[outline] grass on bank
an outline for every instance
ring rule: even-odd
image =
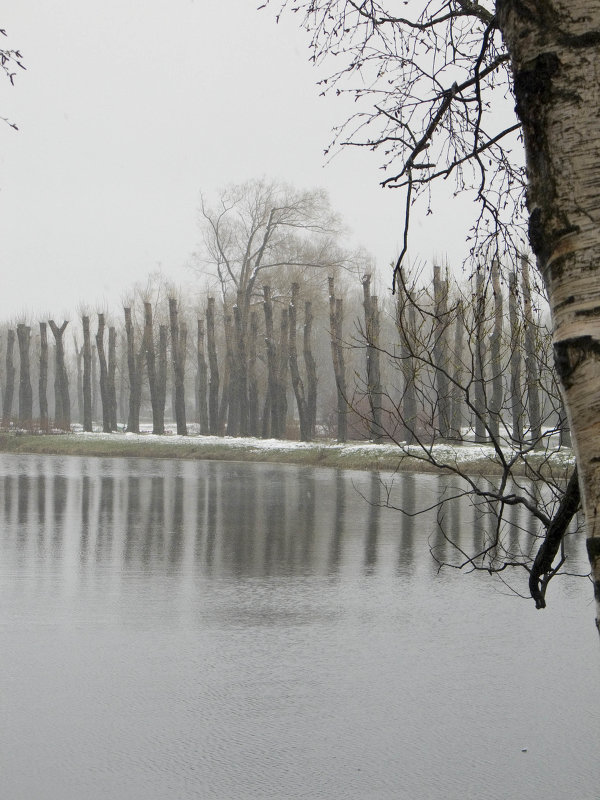
[[[389,443],[353,442],[341,445],[331,439],[308,443],[296,441],[190,435],[186,437],[169,434],[158,436],[146,433],[139,434],[111,433],[73,433],[35,434],[18,431],[0,433],[0,452],[11,453],[113,457],[172,458],[207,460],[254,461],[365,470],[420,472],[432,473],[439,470],[424,458],[422,450],[415,446],[403,449]],[[459,468],[466,473],[492,476],[500,473],[500,465],[495,461],[493,447],[475,444],[449,445],[443,444],[432,448],[438,462]],[[530,466],[536,468],[543,464],[549,469],[559,472],[569,468],[573,462],[571,451],[563,448],[555,452],[542,451],[528,456]],[[523,475],[527,472],[523,465],[513,473]]]

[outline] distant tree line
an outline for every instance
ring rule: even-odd
[[[434,266],[431,287],[423,287],[423,276],[402,276],[396,296],[379,303],[370,273],[359,278],[338,268],[336,275],[320,273],[284,286],[281,280],[263,284],[246,306],[209,294],[194,308],[161,286],[137,294],[116,321],[104,313],[81,313],[77,322],[47,320],[34,327],[21,321],[0,331],[2,406],[2,426],[41,430],[68,430],[75,421],[86,430],[139,432],[143,422],[161,435],[174,423],[178,434],[253,436],[310,440],[318,436],[425,444],[434,442],[501,441],[539,449],[549,435],[558,434],[568,445],[568,430],[551,366],[550,339],[541,296],[532,289],[525,259],[502,273],[497,262],[482,264],[471,283],[462,285],[440,266]]]

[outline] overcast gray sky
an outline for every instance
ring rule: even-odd
[[[3,44],[21,49],[28,71],[18,73],[14,89],[5,80],[0,86],[0,113],[18,124],[19,132],[0,124],[0,255],[3,279],[0,294],[0,321],[26,313],[35,320],[48,314],[74,316],[80,304],[117,310],[131,286],[159,268],[177,284],[200,285],[186,266],[199,245],[198,200],[200,191],[213,197],[221,186],[261,176],[286,180],[299,188],[324,187],[350,229],[350,243],[364,246],[376,260],[382,274],[399,250],[403,198],[400,193],[379,188],[378,160],[366,151],[346,150],[327,165],[323,154],[333,126],[343,120],[345,106],[333,97],[320,97],[304,36],[292,17],[276,24],[272,12],[257,11],[253,0],[20,0],[5,9],[0,24],[10,36]],[[411,252],[413,258],[426,259],[447,255],[454,264],[465,256],[464,227],[457,226],[460,206],[455,200],[434,217],[415,216]]]

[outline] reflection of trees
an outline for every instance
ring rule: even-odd
[[[367,535],[365,547],[365,573],[369,574],[373,572],[377,558],[377,552],[379,529],[379,521],[381,509],[381,499],[380,495],[382,486],[380,478],[378,474],[374,472],[370,476],[370,484],[369,507],[367,529]]]
[[[341,549],[345,524],[346,500],[346,480],[342,471],[337,469],[335,479],[335,500],[334,515],[332,535],[330,542],[329,551],[328,572],[332,574],[336,573],[339,569],[341,553]]]
[[[285,548],[287,515],[286,514],[286,491],[287,487],[285,481],[279,481],[277,472],[281,473],[281,467],[277,470],[271,469],[265,473],[266,485],[264,509],[266,517],[265,531],[266,535],[265,547],[264,570],[267,575],[276,574],[285,563]]]
[[[117,462],[82,461],[82,470],[74,476],[52,475],[44,461],[29,471],[5,476],[0,482],[4,513],[4,546],[26,554],[30,548],[54,570],[58,559],[68,559],[67,551],[79,553],[76,560],[89,572],[97,564],[111,564],[125,575],[137,572],[179,574],[182,568],[198,573],[252,577],[358,574],[372,575],[386,564],[384,553],[393,552],[398,575],[411,571],[416,555],[428,557],[428,545],[442,555],[448,547],[442,530],[451,528],[453,540],[466,548],[483,546],[491,534],[486,526],[490,518],[475,509],[474,525],[463,517],[468,510],[459,503],[448,506],[443,528],[437,525],[435,509],[417,528],[412,514],[439,491],[452,489],[431,476],[397,475],[393,485],[406,515],[398,516],[384,507],[388,501],[379,474],[358,476],[344,471],[330,472],[277,465],[229,464],[201,461],[197,465],[170,463],[123,471]],[[518,508],[510,509],[511,538],[510,549],[516,556],[531,549],[535,533],[524,528],[529,519]],[[30,537],[37,535],[37,548]]]
[[[398,573],[407,573],[413,563],[414,553],[414,516],[412,516],[415,509],[415,488],[416,482],[415,477],[411,474],[402,475],[401,484],[401,507],[407,512],[402,516],[399,528]]]

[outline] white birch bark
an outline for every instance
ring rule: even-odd
[[[600,183],[600,143],[598,116],[600,109],[600,0],[556,0],[540,3],[535,0],[497,0],[498,18],[512,61],[517,112],[522,120],[528,171],[528,205],[530,216],[530,242],[544,278],[553,316],[556,364],[562,383],[577,458],[588,537],[588,549],[595,589],[598,625],[600,630]]]

